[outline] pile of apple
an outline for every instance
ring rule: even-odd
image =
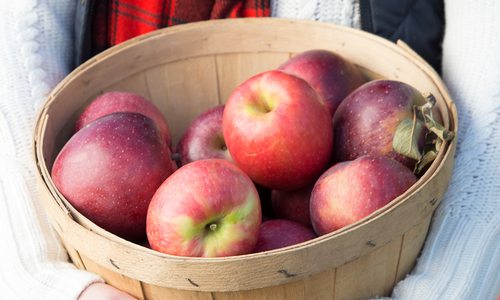
[[[99,226],[125,239],[139,243],[146,238],[152,249],[172,255],[210,257],[239,255],[275,249],[303,242],[350,225],[384,206],[407,190],[435,157],[441,142],[453,136],[443,128],[433,110],[433,98],[424,96],[409,84],[390,80],[366,80],[357,67],[337,54],[324,50],[311,50],[296,55],[276,69],[257,74],[240,84],[223,105],[211,108],[193,120],[177,145],[173,146],[167,122],[157,107],[141,96],[126,92],[107,92],[94,99],[78,118],[74,133],[59,153],[52,167],[52,179],[61,194],[82,214]]]

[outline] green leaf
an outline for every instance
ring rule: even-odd
[[[416,160],[421,160],[422,155],[419,149],[418,142],[420,134],[423,128],[423,124],[416,118],[410,119],[408,118],[401,121],[396,129],[394,137],[392,146],[395,151],[400,154],[404,156],[409,157]]]
[[[437,157],[438,152],[433,150],[426,152],[422,157],[416,164],[414,173],[418,174]]]

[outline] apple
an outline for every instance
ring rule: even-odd
[[[218,158],[227,160],[232,162],[232,160],[223,137],[222,128],[222,118],[224,109],[224,105],[220,105],[207,110],[194,119],[180,140],[177,147],[177,152],[180,156],[181,166],[196,160],[210,158]]]
[[[310,240],[316,237],[316,235],[311,228],[306,227],[299,223],[293,221],[282,219],[274,219],[265,221],[261,224],[257,243],[254,252],[261,252],[281,248]]]
[[[79,130],[96,119],[114,112],[133,112],[140,113],[152,119],[158,128],[168,146],[171,147],[171,134],[167,122],[162,113],[154,104],[143,97],[137,94],[131,92],[115,91],[107,92],[95,98],[84,110],[80,115],[75,124],[75,132]]]
[[[324,49],[316,49],[306,51],[294,56],[277,68],[284,71],[302,78],[310,84],[317,92],[328,107],[332,117],[338,106],[347,95],[366,81],[359,69],[352,63],[338,54]]]
[[[205,159],[195,161],[182,166],[161,185],[154,195],[148,210],[146,231],[151,248],[157,251],[173,255],[195,257],[216,257],[240,255],[252,252],[257,241],[261,219],[261,210],[259,197],[255,186],[249,177],[234,164],[222,159]]]
[[[310,208],[311,220],[314,230],[319,235],[324,235],[351,224],[369,215],[390,202],[403,193],[416,182],[416,177],[409,169],[397,161],[385,156],[364,155],[352,161],[337,163],[322,174],[314,186],[311,196]]]
[[[426,100],[418,90],[408,84],[399,81],[389,80],[374,80],[361,86],[349,95],[340,105],[334,117],[334,138],[336,147],[333,155],[334,161],[341,161],[352,160],[365,154],[383,155],[396,159],[408,167],[413,169],[423,147],[425,135],[427,131],[423,120],[419,120],[415,114],[415,108],[425,104]],[[396,136],[407,136],[408,154],[403,154],[393,148]]]
[[[157,128],[151,119],[141,114],[126,112],[119,112],[102,117],[84,127],[72,136],[57,155],[51,171],[52,180],[59,191],[79,212],[102,228],[128,240],[136,240],[145,236],[146,216],[149,203],[156,190],[160,185],[175,169],[175,165],[170,159],[170,150],[160,136]]]
[[[239,167],[257,183],[272,189],[287,190],[292,190],[304,187],[309,184],[322,173],[330,159],[333,145],[333,131],[330,115],[326,106],[320,102],[320,98],[307,82],[300,78],[277,70],[271,70],[256,75],[243,82],[232,93],[226,103],[223,116],[223,134],[230,154]]]
[[[297,190],[290,191],[272,190],[271,194],[272,202],[272,209],[276,218],[285,219],[300,223],[305,226],[309,227],[313,226],[311,224],[309,208],[311,193],[314,185],[312,184],[304,188]]]

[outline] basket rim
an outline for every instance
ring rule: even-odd
[[[117,51],[125,51],[130,48],[140,46],[154,39],[163,38],[170,35],[188,32],[207,26],[230,26],[235,23],[244,24],[267,23],[271,25],[277,23],[285,23],[290,25],[309,26],[318,26],[347,32],[351,34],[360,35],[374,41],[384,47],[401,55],[414,62],[437,86],[448,108],[450,129],[456,134],[458,125],[456,108],[445,86],[440,77],[429,65],[402,42],[395,44],[375,35],[362,31],[337,25],[304,20],[296,20],[272,18],[247,18],[243,19],[230,19],[203,21],[175,26],[170,28],[160,29],[132,39],[108,49],[85,62],[70,73],[52,90],[37,115],[33,149],[38,176],[44,187],[52,197],[61,213],[67,218],[67,222],[72,222],[84,229],[74,218],[70,209],[71,205],[62,195],[58,193],[54,186],[40,147],[43,143],[44,122],[48,111],[60,92],[68,86],[74,78],[90,69]],[[456,138],[450,142],[446,142],[435,161],[431,165],[433,172],[427,172],[408,190],[385,206],[366,217],[350,225],[333,232],[299,244],[269,251],[236,256],[213,258],[185,257],[164,254],[123,239],[108,232],[93,231],[91,235],[98,235],[105,239],[142,253],[158,257],[163,260],[175,261],[183,263],[187,261],[194,264],[202,263],[237,263],[242,260],[283,256],[289,253],[320,245],[329,242],[367,226],[389,214],[405,203],[411,197],[419,193],[427,183],[434,179],[447,161],[452,160],[456,142]],[[374,247],[369,247],[371,252],[384,244],[379,244]],[[441,199],[431,205],[434,209]],[[77,218],[86,218],[82,215]],[[50,210],[49,214],[55,212]]]

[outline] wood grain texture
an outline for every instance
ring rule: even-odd
[[[213,300],[211,292],[200,292],[183,290],[168,288],[161,287],[147,284],[143,284],[143,289],[145,298],[149,300],[177,299],[188,300]]]
[[[313,275],[305,279],[304,285],[306,297],[304,299],[318,300],[327,299],[334,299],[335,283],[336,269],[331,269]]]
[[[235,88],[246,80],[259,73],[277,68],[281,64],[291,57],[289,53],[275,53],[271,52],[267,53],[262,53],[242,53],[218,55],[216,57],[218,76],[218,81],[221,98],[221,103],[225,103],[232,92]]]
[[[151,99],[165,115],[176,142],[192,119],[204,109],[224,102],[235,85],[247,76],[277,66],[292,54],[315,48],[322,48],[336,51],[359,66],[367,76],[402,80],[421,90],[434,93],[446,127],[456,132],[458,123],[456,109],[445,86],[435,71],[402,44],[397,45],[367,33],[330,24],[272,19],[240,19],[194,23],[157,31],[121,44],[92,58],[63,80],[50,94],[38,117],[35,133],[34,153],[41,198],[55,228],[64,241],[72,258],[78,254],[83,262],[78,265],[102,274],[114,285],[130,289],[132,293],[151,299],[280,299],[320,299],[368,297],[389,293],[395,282],[403,277],[411,267],[425,239],[431,216],[445,193],[452,171],[456,140],[446,144],[429,170],[411,189],[388,205],[362,220],[338,231],[301,244],[273,251],[236,257],[209,259],[181,258],[162,254],[119,238],[99,228],[76,211],[55,188],[50,178],[50,169],[56,154],[71,134],[71,123],[90,100],[103,91],[120,89],[135,92]],[[364,288],[356,285],[366,281],[373,282]],[[242,39],[241,32],[251,33]]]
[[[231,292],[214,292],[213,295],[216,300],[255,300],[259,299],[268,300],[289,299],[291,300],[308,299],[305,298],[303,282],[299,281],[271,287],[250,290]]]
[[[86,270],[98,274],[103,278],[105,282],[139,299],[144,299],[144,295],[142,289],[140,281],[132,279],[128,277],[113,271],[100,265],[95,263],[93,260],[88,258],[83,255],[80,255]]]
[[[193,119],[202,112],[219,104],[219,96],[217,74],[214,56],[201,56],[177,61],[154,68],[146,72],[147,83],[151,97],[153,101],[160,109],[164,113],[173,136],[172,137],[173,145],[177,145],[176,144]]]
[[[115,91],[132,92],[138,94],[147,99],[151,99],[151,95],[150,95],[144,72],[139,72],[125,78],[120,81],[110,85],[102,89],[101,93]]]
[[[61,239],[61,242],[65,248],[72,263],[79,269],[85,269],[85,266],[78,252],[78,251],[71,247],[65,242]]]
[[[402,239],[391,241],[391,242],[366,255],[345,264],[337,268],[335,282],[335,291],[334,300],[364,299],[375,297],[389,296],[394,284],[394,278],[397,271],[397,266]]]
[[[282,299],[293,300],[301,300],[305,299],[312,300],[318,300],[333,299],[335,276],[335,270],[334,269],[318,273],[305,278],[302,280],[281,285],[264,288],[243,291],[229,292],[213,292],[213,298],[217,300],[278,300]]]
[[[432,215],[430,214],[427,219],[422,220],[422,222],[418,224],[405,233],[402,240],[401,251],[399,257],[398,268],[395,279],[394,284],[396,284],[404,278],[413,268],[424,244],[432,218]]]

